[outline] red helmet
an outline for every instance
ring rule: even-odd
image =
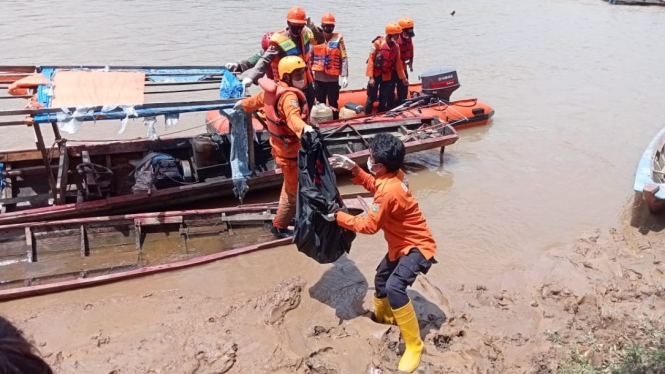
[[[274,32],[267,32],[263,37],[261,43],[261,45],[264,51],[267,50],[270,42],[270,40]]]

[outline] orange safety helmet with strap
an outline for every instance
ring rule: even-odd
[[[336,21],[334,15],[331,13],[326,13],[322,15],[321,24],[324,25],[335,25]]]
[[[313,71],[322,71],[330,75],[335,75],[339,76],[341,73],[342,57],[340,48],[340,44],[342,41],[342,35],[339,33],[333,33],[331,38],[328,42],[317,45],[313,47],[312,68]]]
[[[301,118],[307,123],[309,115],[306,96],[301,90],[291,87],[286,87],[274,81],[267,78],[260,78],[258,81],[259,85],[264,91],[264,106],[263,110],[266,117],[266,130],[272,136],[284,141],[286,146],[300,142],[297,136],[287,125],[286,119],[280,117],[278,113],[277,105],[281,96],[287,92],[293,92],[298,98],[299,104],[301,111]]]

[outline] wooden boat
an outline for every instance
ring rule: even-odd
[[[243,254],[284,245],[291,244],[291,238],[277,239],[270,233],[270,224],[276,213],[277,203],[271,203],[225,208],[109,216],[0,226],[0,301],[74,289],[118,281],[155,273],[189,267]],[[361,195],[353,196],[342,196],[351,214],[359,214],[366,212],[367,202]]]
[[[459,130],[466,127],[486,125],[495,113],[493,108],[476,98],[450,101],[451,94],[460,87],[456,71],[449,69],[439,69],[422,74],[422,78],[425,85],[424,90],[422,83],[410,84],[406,103],[385,113],[377,113],[353,118],[360,118],[371,120],[381,120],[387,117],[408,118],[423,116],[428,117],[437,117]],[[362,89],[341,91],[338,103],[340,111],[348,103],[365,105],[367,98],[367,89]],[[228,120],[217,111],[212,110],[206,114],[206,121],[214,127],[220,133],[228,132]],[[256,117],[253,121],[254,130],[258,132],[265,131],[262,124]],[[326,122],[332,127],[349,122],[342,119],[338,121]],[[376,113],[377,102],[373,105]]]
[[[45,106],[40,109],[25,109],[0,112],[0,118],[18,115],[27,115],[27,119],[0,121],[0,126],[30,125],[35,131],[37,149],[0,152],[0,164],[4,186],[0,195],[0,225],[100,215],[142,212],[156,210],[211,198],[234,195],[230,161],[230,140],[226,134],[220,134],[214,142],[211,135],[89,143],[66,140],[60,134],[56,116],[62,113],[62,108],[49,108],[48,98],[41,98],[46,88],[40,85],[31,90],[30,101]],[[331,152],[345,154],[363,166],[368,156],[367,141],[376,133],[389,132],[398,136],[404,141],[407,153],[417,152],[429,149],[442,149],[456,142],[458,137],[454,129],[437,118],[421,116],[412,118],[388,118],[360,123],[324,125],[320,128]],[[138,68],[127,73],[142,72],[141,89],[146,96],[151,91],[146,89],[158,84],[169,93],[190,92],[188,86],[211,80],[219,85],[218,71],[204,67],[185,69],[186,68]],[[262,133],[253,134],[248,126],[248,143],[250,168],[253,173],[246,182],[250,194],[262,189],[279,186],[282,181],[281,171],[274,164],[268,142],[268,134]],[[132,193],[134,164],[150,152],[159,152],[174,157],[181,180],[172,183],[162,177],[163,185]],[[137,117],[227,109],[236,101],[223,100],[193,101],[177,101],[136,104]],[[82,121],[125,118],[126,114],[121,110],[104,111],[99,102],[92,113],[77,117]],[[48,149],[40,128],[43,123],[51,124],[57,142]],[[194,81],[176,82],[152,81],[155,77],[172,79],[185,76],[200,79]],[[51,68],[38,69],[53,73],[72,68]],[[128,68],[106,68],[102,71],[123,72]],[[6,74],[20,74],[0,68]],[[75,111],[77,106],[70,106],[69,111]],[[121,81],[123,76],[114,75]]]
[[[634,187],[636,202],[644,201],[651,213],[660,213],[665,207],[665,128],[663,128],[652,140],[644,152],[639,162],[636,173]]]

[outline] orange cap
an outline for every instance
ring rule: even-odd
[[[408,28],[412,28],[414,27],[414,23],[412,19],[408,17],[402,17],[398,22],[400,26],[404,29]]]
[[[390,23],[386,26],[385,31],[386,35],[393,35],[402,33],[402,28],[399,24],[395,23]]]
[[[292,7],[288,12],[287,17],[287,21],[290,23],[294,24],[305,25],[306,23],[306,19],[307,17],[305,12],[302,8],[298,7]]]
[[[321,20],[322,25],[324,24],[328,24],[335,25],[335,18],[333,14],[331,13],[324,13]]]

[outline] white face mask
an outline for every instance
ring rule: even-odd
[[[300,89],[304,89],[306,87],[305,83],[305,79],[304,78],[300,80],[294,80],[292,81],[293,87]]]
[[[367,166],[368,170],[371,174],[375,175],[376,173],[373,169],[373,168],[375,164],[372,164],[369,158],[367,160]]]

